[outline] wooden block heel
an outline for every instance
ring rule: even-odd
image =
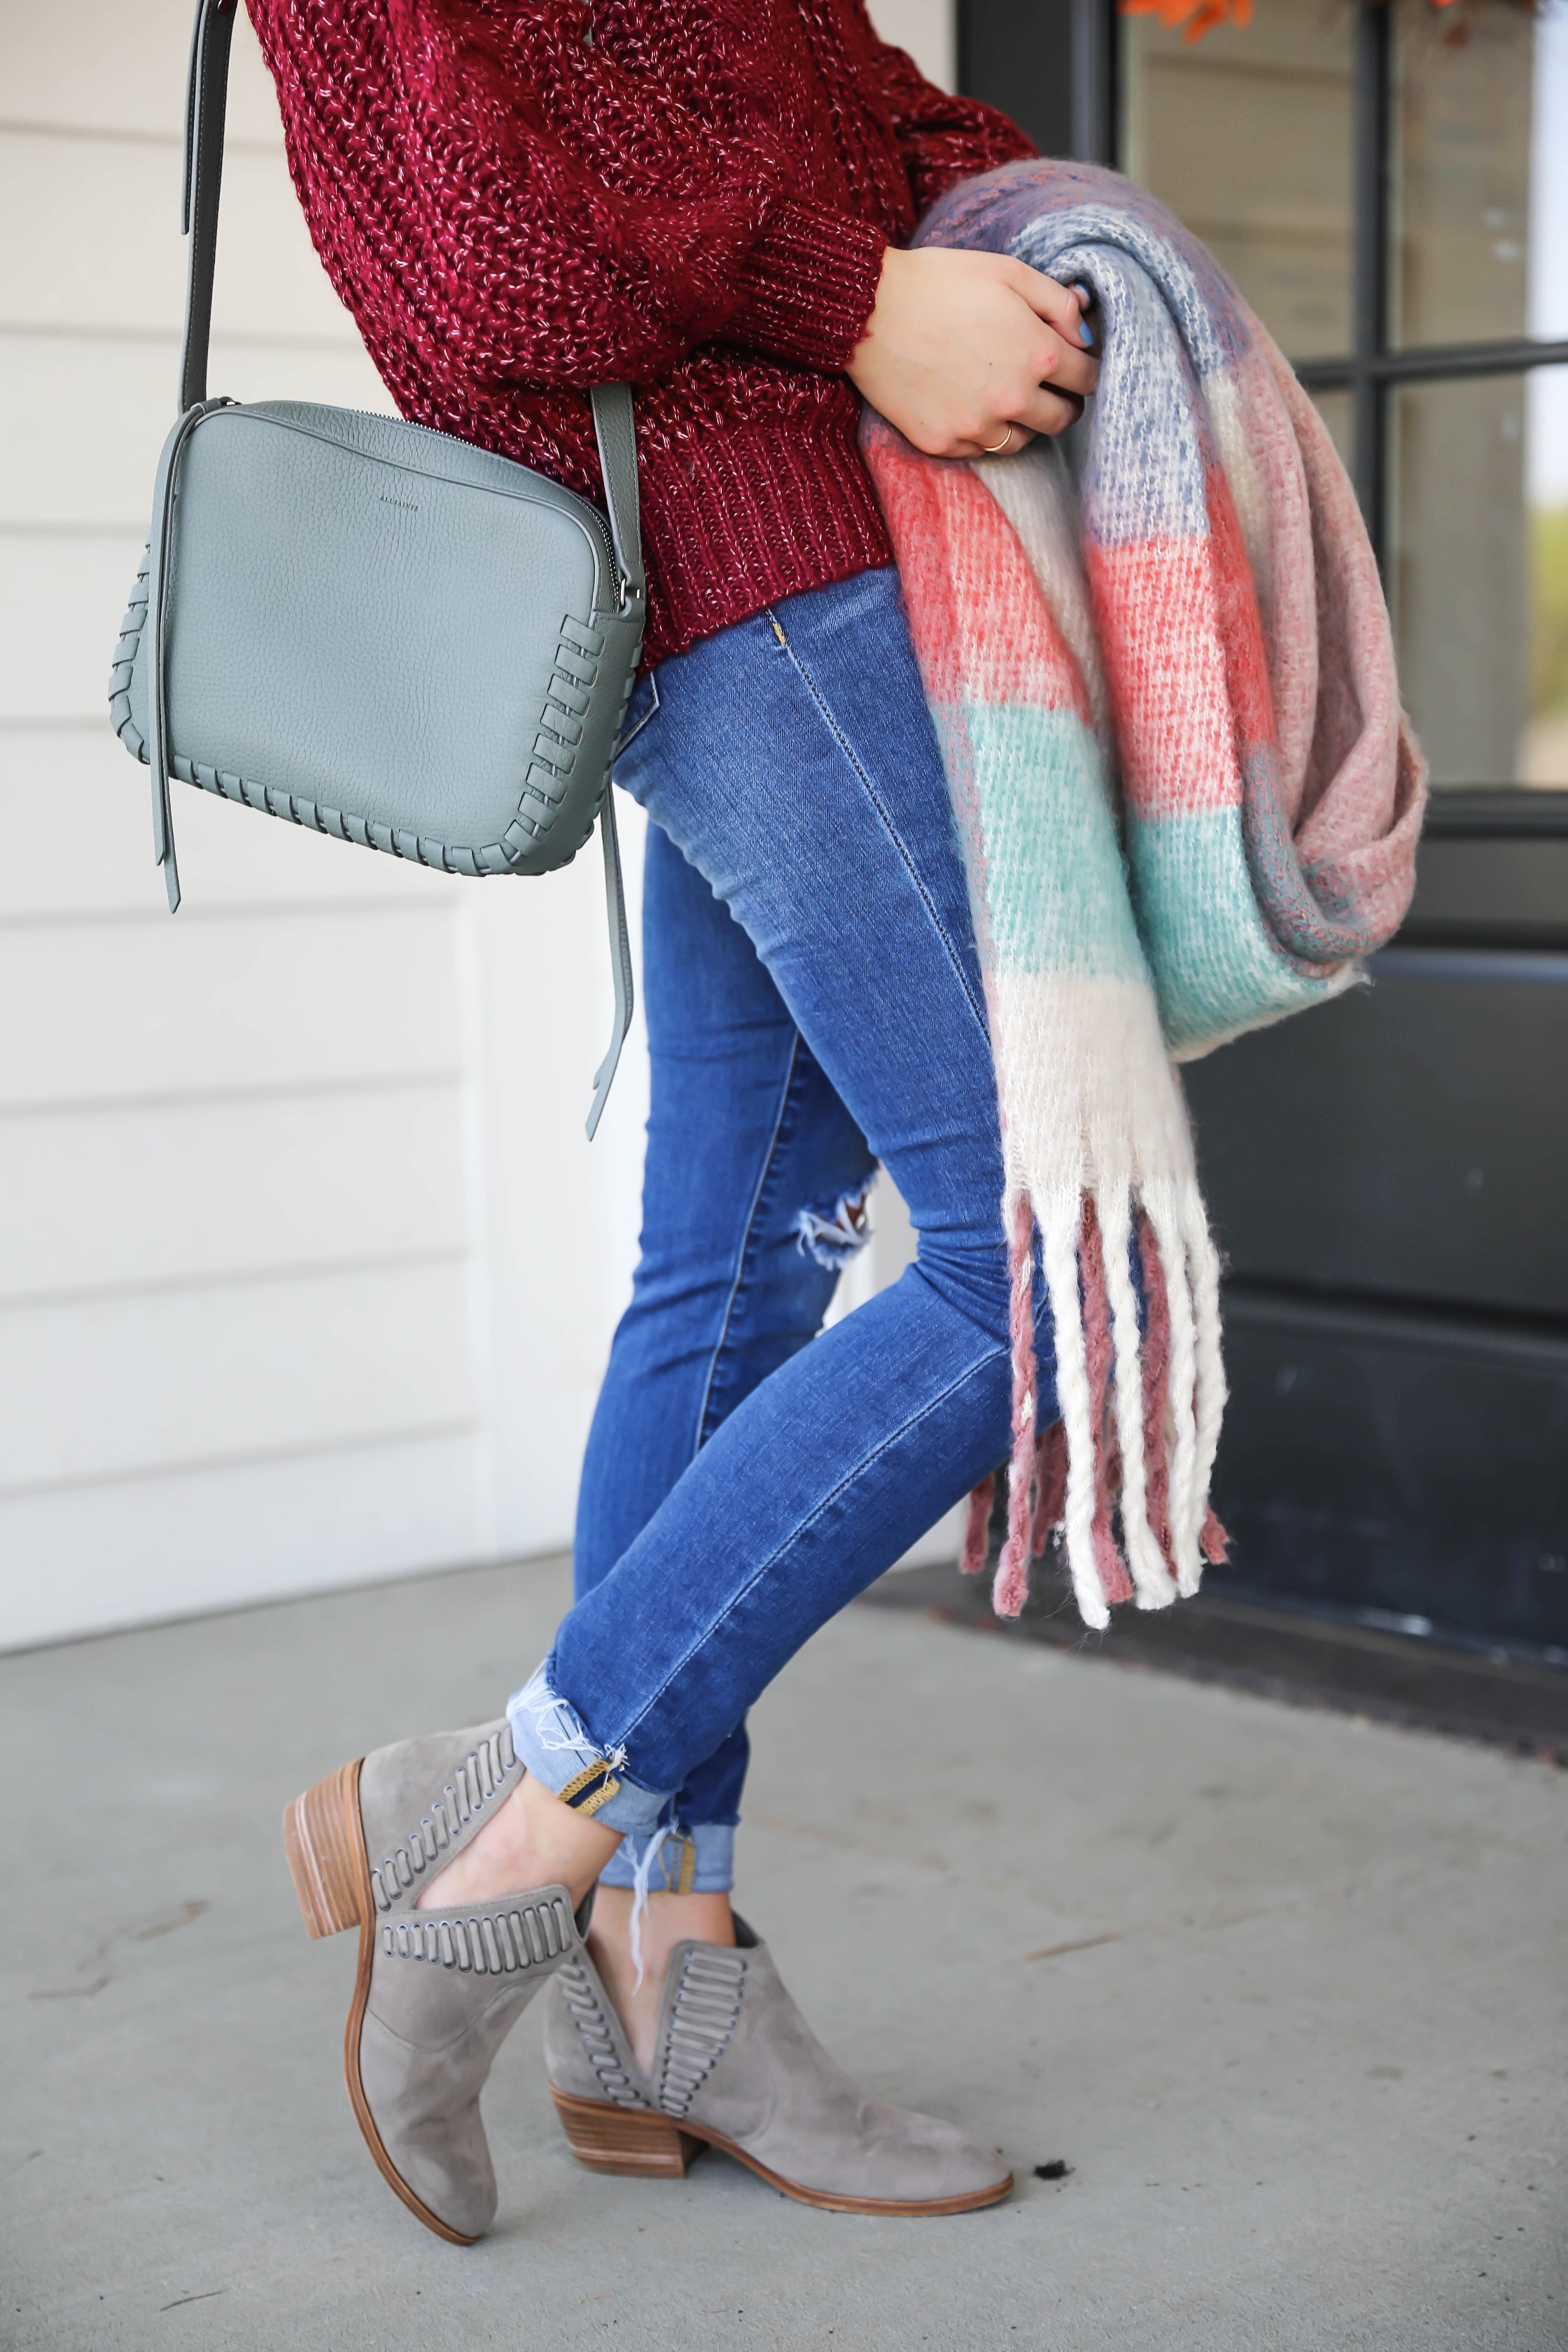
[[[606,2103],[578,2098],[552,2087],[553,2099],[572,2151],[580,2164],[599,2171],[643,2177],[683,2178],[704,2146],[702,2141],[684,2132],[668,2117],[644,2110],[624,2109]]]
[[[312,1938],[328,1936],[364,1923],[367,1916],[368,1880],[357,1792],[362,1759],[354,1759],[294,1800],[285,1810],[283,1826],[286,1853],[308,1933]]]

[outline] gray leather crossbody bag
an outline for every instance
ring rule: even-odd
[[[229,52],[237,0],[198,0],[187,94],[183,223],[190,250],[178,415],[159,459],[149,544],[115,655],[110,709],[120,740],[152,770],[154,847],[173,911],[179,904],[169,776],[338,838],[464,875],[539,875],[568,863],[600,819],[616,991],[615,1034],[596,1077],[587,1133],[594,1134],[631,1017],[631,967],[608,770],[641,653],[645,608],[631,393],[623,385],[591,393],[609,514],[521,465],[425,427],[382,415],[307,404],[208,399],[206,377]]]

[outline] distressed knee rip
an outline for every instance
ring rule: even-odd
[[[868,1203],[876,1180],[875,1173],[857,1189],[841,1194],[827,1213],[814,1207],[802,1208],[794,1223],[799,1248],[826,1270],[838,1275],[872,1236]]]

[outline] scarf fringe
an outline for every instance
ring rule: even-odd
[[[1014,1445],[1010,1469],[1008,1524],[993,1588],[993,1608],[999,1616],[1016,1617],[1026,1598],[1032,1530],[1032,1501],[1037,1445],[1037,1378],[1033,1329],[1033,1213],[1026,1195],[1019,1193],[1008,1206],[1009,1259]]]
[[[980,1574],[987,1564],[989,1525],[994,1496],[995,1478],[994,1474],[989,1474],[972,1489],[968,1500],[967,1517],[960,1562],[961,1571],[967,1575]]]
[[[1014,1446],[1009,1470],[1008,1522],[992,1592],[996,1615],[1016,1618],[1027,1599],[1029,1566],[1055,1534],[1063,1541],[1079,1610],[1088,1626],[1104,1628],[1111,1606],[1131,1599],[1148,1610],[1197,1591],[1205,1565],[1225,1560],[1228,1540],[1207,1499],[1226,1392],[1221,1350],[1217,1260],[1195,1180],[1086,1192],[1041,1213],[1023,1189],[1008,1198]],[[1059,1419],[1040,1432],[1031,1297],[1037,1229],[1053,1319]],[[988,1476],[971,1493],[962,1565],[969,1574],[984,1568],[995,1479]],[[1142,1294],[1142,1318],[1131,1270],[1135,1249]]]

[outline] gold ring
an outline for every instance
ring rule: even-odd
[[[984,454],[992,455],[1000,454],[1007,449],[1013,438],[1015,428],[1013,425],[1009,424],[1001,441],[994,446],[981,445]]]

